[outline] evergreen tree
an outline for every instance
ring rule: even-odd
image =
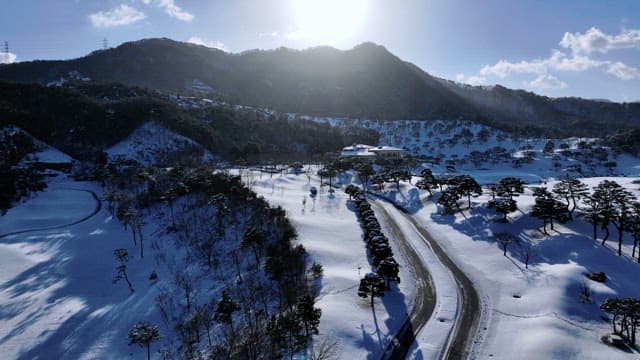
[[[114,255],[119,264],[116,267],[116,274],[113,280],[114,284],[122,279],[126,279],[125,280],[128,285],[130,291],[133,292],[135,291],[132,286],[132,284],[129,279],[126,270],[127,263],[131,260],[131,257],[126,249],[120,248],[114,250]]]
[[[546,235],[546,224],[550,222],[551,229],[554,230],[554,219],[562,223],[568,220],[570,216],[568,211],[563,203],[553,198],[551,193],[545,188],[539,187],[534,189],[535,203],[530,213],[531,216],[539,218],[543,220],[543,231]]]
[[[240,309],[239,304],[232,299],[227,290],[223,290],[221,298],[217,305],[214,315],[214,320],[221,323],[228,324],[233,324],[232,314]]]
[[[150,346],[152,342],[159,340],[160,336],[159,331],[157,327],[149,324],[144,321],[140,321],[128,332],[129,344],[135,344],[147,348],[147,358],[150,359]]]
[[[381,276],[376,273],[368,273],[361,280],[358,291],[358,296],[365,298],[370,297],[371,301],[371,307],[374,308],[374,297],[383,297],[386,289],[384,280]]]
[[[474,178],[468,175],[461,175],[456,177],[452,180],[455,187],[455,191],[462,196],[466,196],[468,201],[468,207],[471,208],[471,196],[480,196],[482,193],[482,189],[481,187]]]
[[[577,207],[577,201],[588,195],[588,186],[579,180],[571,178],[566,178],[555,184],[552,191],[558,198],[562,199],[566,202],[566,206],[572,219],[573,213]]]
[[[298,299],[296,310],[297,310],[298,318],[302,321],[305,332],[306,338],[314,334],[318,334],[318,328],[320,321],[322,310],[318,308],[314,307],[315,303],[315,299],[310,295],[304,295]]]
[[[389,257],[379,262],[377,269],[378,274],[384,278],[386,282],[386,286],[388,289],[390,285],[390,281],[395,281],[398,283],[400,282],[399,273],[399,265],[393,257]]]
[[[618,232],[618,255],[622,257],[622,245],[623,233],[631,228],[629,221],[632,219],[632,204],[636,199],[634,195],[628,191],[618,187],[613,194],[613,206],[614,210],[612,213],[612,217],[611,221],[617,230]]]
[[[492,207],[497,212],[503,214],[503,221],[508,221],[507,216],[508,214],[517,210],[517,204],[515,200],[507,198],[498,198],[489,201],[487,207],[491,209]]]
[[[524,193],[524,182],[520,179],[516,177],[503,177],[499,182],[496,188],[496,193],[498,196],[507,197],[510,199]]]

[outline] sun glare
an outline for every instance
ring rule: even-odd
[[[358,29],[362,24],[366,10],[367,0],[291,0],[293,14],[297,29],[304,37],[314,42],[320,42],[326,44],[332,44],[350,38]]]

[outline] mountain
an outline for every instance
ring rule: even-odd
[[[490,88],[466,86],[432,76],[413,64],[403,61],[378,44],[364,43],[349,50],[343,51],[328,47],[317,47],[304,50],[281,48],[274,50],[254,50],[233,54],[202,46],[165,39],[147,39],[123,44],[116,48],[98,51],[82,58],[66,61],[36,61],[0,66],[0,79],[22,82],[35,82],[46,84],[72,73],[100,81],[118,82],[166,91],[179,92],[191,89],[204,90],[233,103],[273,108],[277,110],[315,115],[380,118],[445,119],[470,119],[507,130],[527,130],[552,136],[571,135],[594,135],[640,125],[640,103],[616,103],[570,98],[555,99],[520,90],[512,90],[498,85]]]

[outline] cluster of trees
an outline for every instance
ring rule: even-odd
[[[21,164],[21,162],[27,155],[35,150],[35,146],[31,138],[22,132],[11,128],[0,129],[0,215],[4,215],[14,202],[24,197],[29,196],[30,192],[42,191],[46,186],[43,176],[40,172],[27,164]]]
[[[376,131],[352,126],[333,127],[328,124],[299,119],[291,119],[285,114],[267,114],[255,109],[238,109],[231,106],[213,106],[202,108],[184,108],[175,103],[168,97],[158,92],[123,85],[89,82],[65,84],[61,87],[47,87],[35,84],[0,83],[0,112],[4,115],[0,120],[0,126],[15,125],[27,131],[37,138],[48,143],[78,159],[95,161],[104,149],[122,140],[145,121],[154,120],[171,130],[194,140],[206,148],[228,159],[253,162],[284,155],[305,157],[330,152],[352,143],[377,143],[379,135]]]
[[[440,195],[437,201],[442,207],[444,213],[452,213],[455,209],[460,210],[460,206],[458,202],[461,199],[466,198],[468,207],[471,208],[471,197],[476,197],[482,194],[482,189],[475,179],[469,175],[459,175],[449,176],[451,175],[434,176],[431,170],[427,168],[422,170],[421,175],[422,179],[415,184],[417,188],[428,191],[430,195],[436,187],[440,189]]]
[[[152,240],[156,261],[169,269],[170,279],[164,282],[156,302],[165,326],[173,330],[166,337],[170,344],[162,350],[169,357],[197,357],[262,359],[289,356],[306,347],[313,335],[317,333],[321,312],[314,304],[317,291],[315,278],[321,274],[321,265],[308,269],[304,246],[295,244],[297,233],[281,207],[273,207],[243,184],[240,178],[209,167],[168,169],[128,167],[122,166],[107,178],[105,196],[110,210],[128,227],[137,228],[142,215],[151,208],[165,212],[168,224],[165,230],[175,234],[175,247],[183,250],[178,254],[167,254],[159,240]],[[117,259],[116,278],[127,281],[126,262],[133,258],[127,253],[124,258],[122,248],[115,251]],[[143,247],[141,231],[132,229],[133,245]]]
[[[363,191],[354,185],[350,185],[344,190],[353,200],[357,209],[357,213],[363,232],[363,237],[372,259],[375,271],[366,274],[360,283],[358,294],[362,298],[370,297],[372,308],[374,305],[374,297],[383,297],[386,290],[390,289],[391,281],[400,282],[399,273],[399,266],[393,255],[392,250],[387,237],[382,233],[379,223]]]
[[[611,322],[614,333],[629,341],[632,346],[635,346],[636,342],[636,336],[637,330],[640,325],[640,300],[633,298],[626,298],[622,299],[618,298],[609,298],[599,307],[604,311],[612,315]]]

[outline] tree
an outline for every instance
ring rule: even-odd
[[[400,282],[399,273],[399,265],[393,257],[388,257],[379,263],[377,268],[378,274],[384,278],[386,282],[386,286],[388,289],[390,285],[390,281],[395,281],[398,283]]]
[[[640,202],[634,202],[632,205],[632,213],[631,218],[629,221],[629,230],[634,240],[634,243],[632,253],[632,257],[636,256],[635,255],[637,246],[640,241]],[[640,262],[640,251],[639,249],[637,261]]]
[[[468,175],[460,175],[455,177],[452,181],[455,187],[455,191],[462,196],[466,196],[468,201],[468,207],[471,208],[471,196],[480,196],[482,193],[482,188],[474,178]]]
[[[539,218],[543,220],[543,232],[547,235],[546,226],[547,222],[549,222],[552,230],[554,229],[554,219],[562,223],[567,221],[570,217],[569,213],[564,204],[553,198],[551,193],[545,188],[539,187],[534,189],[535,203],[530,213],[531,216]]]
[[[126,249],[120,248],[114,250],[114,255],[119,264],[116,267],[116,274],[113,280],[114,284],[122,279],[126,279],[125,280],[128,285],[130,291],[133,292],[135,291],[132,286],[127,274],[126,269],[127,262],[131,260],[131,257]]]
[[[518,238],[516,238],[513,234],[505,232],[501,233],[497,233],[493,236],[500,245],[503,250],[503,256],[506,256],[506,253],[509,245],[513,243],[517,243],[518,242]]]
[[[366,161],[367,162],[360,163],[356,165],[355,170],[360,181],[363,187],[363,188],[367,188],[369,181],[369,180],[373,174],[374,176],[374,171],[372,166],[370,162]]]
[[[621,188],[616,190],[613,196],[613,206],[614,210],[612,213],[612,219],[611,221],[618,232],[618,255],[622,257],[622,243],[623,233],[631,228],[630,221],[632,216],[631,211],[631,205],[636,199],[634,195],[628,191]]]
[[[488,202],[487,207],[491,209],[492,207],[497,212],[503,214],[503,221],[508,221],[507,216],[508,214],[517,210],[517,204],[515,200],[507,198],[497,198]]]
[[[460,198],[460,194],[456,190],[454,187],[450,187],[441,193],[437,201],[437,203],[443,207],[443,213],[448,214],[453,213],[454,207],[460,209],[458,203],[457,203]]]
[[[310,295],[304,295],[298,299],[296,309],[298,317],[302,322],[305,331],[305,335],[308,337],[314,334],[318,334],[318,328],[320,321],[322,310],[318,308],[314,307],[315,303],[315,299]]]
[[[504,197],[508,197],[510,199],[514,199],[512,198],[518,196],[524,192],[524,182],[520,179],[516,177],[503,177],[499,182],[496,188],[496,195]]]
[[[577,201],[588,195],[588,186],[579,180],[572,178],[566,178],[555,184],[552,191],[558,197],[562,199],[566,202],[566,206],[572,219],[573,213],[577,207]]]
[[[543,149],[543,153],[548,155],[553,153],[555,145],[553,141],[549,140],[545,145]]]
[[[623,299],[617,298],[609,298],[599,307],[606,312],[612,314],[611,324],[612,322],[613,332],[620,335],[628,341],[635,347],[636,337],[637,328],[640,324],[640,299],[628,298]]]
[[[134,344],[147,348],[147,358],[150,359],[150,347],[151,343],[156,341],[160,339],[160,335],[159,331],[157,327],[149,324],[144,321],[141,321],[136,324],[133,327],[128,333],[129,345]]]
[[[383,297],[386,289],[384,280],[381,276],[376,273],[368,273],[361,280],[358,291],[358,296],[365,298],[370,297],[371,301],[371,307],[374,308],[374,297]]]
[[[232,313],[240,310],[239,304],[233,300],[227,290],[223,290],[221,298],[217,305],[214,315],[214,320],[221,323],[233,325]]]
[[[421,175],[422,179],[421,179],[417,182],[416,183],[416,187],[422,190],[424,190],[428,191],[430,195],[432,195],[432,191],[431,190],[437,186],[437,183],[435,178],[431,170],[432,169],[426,168],[421,171]]]
[[[596,187],[590,197],[584,200],[589,208],[587,218],[595,227],[598,223],[601,225],[601,229],[605,231],[605,234],[602,241],[602,245],[604,246],[609,236],[609,225],[615,215],[615,201],[616,197],[622,196],[621,192],[625,190],[619,184],[614,181],[608,180],[602,180]],[[594,211],[598,208],[597,212]]]
[[[250,226],[245,230],[242,242],[242,245],[246,247],[250,247],[253,251],[257,266],[260,264],[260,257],[262,253],[266,239],[266,234],[261,230],[252,226]]]

